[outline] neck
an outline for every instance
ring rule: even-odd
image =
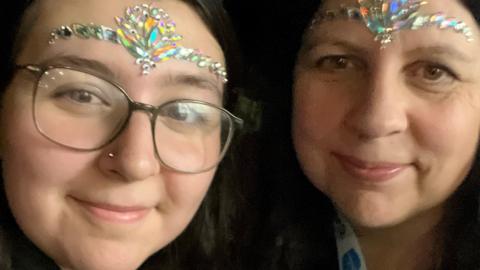
[[[440,222],[443,216],[443,209],[439,208],[428,211],[428,213],[421,214],[402,223],[394,226],[382,228],[362,228],[357,226],[353,226],[358,238],[366,263],[368,270],[392,269],[413,270],[421,270],[434,269],[439,257],[436,252],[440,251],[437,246],[441,244],[441,239],[442,231]]]

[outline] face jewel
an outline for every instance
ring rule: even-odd
[[[426,15],[420,14],[419,9],[423,6],[427,4],[427,1],[415,0],[358,0],[359,7],[343,7],[338,10],[330,10],[317,12],[312,23],[312,27],[318,23],[336,19],[363,20],[367,27],[375,36],[375,40],[380,41],[383,47],[392,42],[394,33],[401,30],[416,30],[427,27],[437,27],[440,29],[449,29],[464,35],[468,41],[473,41],[473,33],[469,27],[463,22],[455,18],[451,18],[442,13],[438,13]]]
[[[124,18],[117,17],[116,20],[118,27],[117,33],[120,43],[137,59],[136,63],[142,65],[144,75],[148,74],[151,69],[155,67],[155,62],[162,62],[168,60],[178,52],[178,47],[177,42],[182,40],[183,37],[175,32],[175,24],[163,10],[145,5],[127,9],[126,14]]]
[[[73,30],[68,26],[61,26],[60,28],[56,29],[50,34],[51,38],[49,42],[51,44],[53,44],[55,39],[59,36],[61,36],[65,38],[69,38],[72,36]]]
[[[116,17],[115,20],[119,28],[115,30],[101,25],[73,23],[71,26],[63,26],[52,31],[50,42],[53,45],[58,38],[68,39],[73,35],[80,38],[85,39],[93,38],[112,42],[121,45],[126,48],[129,53],[136,58],[136,63],[140,65],[144,75],[149,74],[152,69],[155,68],[157,63],[166,61],[170,59],[176,59],[191,62],[195,64],[200,68],[205,68],[220,77],[223,82],[227,82],[227,76],[225,68],[219,63],[214,61],[209,57],[201,53],[197,50],[183,47],[179,43],[183,38],[180,34],[176,33],[176,26],[169,16],[164,10],[145,4],[144,5],[127,8],[124,17]]]
[[[414,0],[359,0],[360,11],[365,22],[370,31],[376,35],[375,39],[381,42],[382,46],[389,43],[393,40],[392,36],[393,32],[409,27],[415,18],[420,7],[426,4],[426,1]]]

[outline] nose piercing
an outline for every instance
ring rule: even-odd
[[[109,152],[108,155],[109,158],[114,158],[115,156],[115,154],[111,152]]]

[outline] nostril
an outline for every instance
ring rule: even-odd
[[[124,151],[116,155],[111,165],[111,169],[121,176],[123,180],[130,181],[139,181],[147,179],[151,177],[160,173],[160,165],[158,161],[155,156],[150,153],[146,152],[142,152],[138,151],[134,153]]]
[[[386,103],[382,104],[366,103],[361,109],[353,110],[345,116],[345,124],[351,132],[354,132],[357,137],[363,139],[371,139],[394,135],[405,131],[408,127],[408,118],[407,113],[403,107],[397,104],[388,104]]]
[[[112,172],[121,176],[124,181],[137,181],[147,179],[159,173],[160,171],[160,164],[156,154],[150,119],[143,114],[132,114],[128,123],[123,130],[107,148],[102,163],[101,161],[102,170]]]

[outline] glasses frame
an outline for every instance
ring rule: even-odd
[[[243,128],[243,120],[230,112],[226,109],[210,103],[198,100],[188,99],[178,99],[169,101],[158,106],[135,101],[128,95],[123,86],[99,73],[77,67],[58,65],[49,65],[45,66],[32,64],[27,64],[23,65],[15,65],[16,69],[20,70],[24,69],[29,71],[37,77],[33,87],[32,106],[32,116],[36,129],[43,137],[56,144],[66,148],[78,151],[87,152],[99,150],[113,142],[124,130],[127,126],[134,111],[140,111],[144,112],[149,116],[152,138],[156,157],[164,167],[177,172],[187,174],[195,174],[209,171],[218,166],[227,152],[233,138],[235,130]],[[73,147],[56,141],[49,137],[41,128],[38,123],[35,113],[35,102],[41,78],[47,72],[56,68],[70,70],[84,73],[101,79],[109,83],[119,90],[127,100],[128,104],[128,111],[126,119],[119,129],[104,143],[97,147],[85,149]],[[158,152],[157,143],[155,139],[155,124],[161,108],[170,104],[179,102],[200,104],[215,108],[226,114],[230,123],[229,133],[226,139],[224,148],[216,163],[204,169],[196,171],[185,171],[177,169],[165,163]]]

